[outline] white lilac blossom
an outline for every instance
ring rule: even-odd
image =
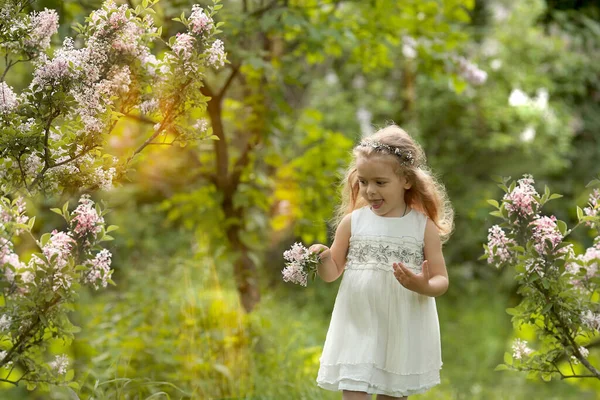
[[[60,375],[62,375],[66,374],[68,366],[69,366],[69,361],[67,356],[63,354],[64,355],[56,355],[55,360],[49,363],[49,366],[54,370]]]
[[[147,100],[141,103],[139,107],[141,112],[144,114],[148,114],[153,112],[158,109],[159,104],[157,99],[152,99],[151,100]]]
[[[18,104],[18,100],[16,95],[13,91],[11,87],[4,82],[0,82],[0,113],[6,113],[10,112],[16,108]]]
[[[417,55],[417,53],[415,49],[417,45],[417,43],[414,38],[407,36],[408,37],[404,37],[402,51],[403,56],[406,58],[410,59],[414,59]]]
[[[562,240],[563,236],[558,229],[556,222],[556,217],[552,216],[538,216],[531,222],[532,228],[532,235],[535,243],[534,246],[537,251],[540,255],[544,254],[554,249]],[[552,248],[548,249],[547,242],[548,240],[551,244]]]
[[[582,346],[580,346],[579,349],[578,349],[583,358],[587,358],[589,355],[589,350],[586,348]],[[579,359],[576,358],[575,355],[572,355],[571,358],[571,362],[575,365],[579,364]]]
[[[106,249],[104,249],[98,253],[94,259],[89,261],[87,264],[90,268],[84,278],[84,283],[91,283],[97,290],[99,287],[99,280],[102,287],[106,287],[109,279],[111,278],[112,272],[110,268],[112,254]]]
[[[214,23],[211,17],[205,13],[201,6],[196,4],[192,6],[192,12],[188,20],[189,24],[190,31],[194,34],[199,35],[209,32],[213,27]]]
[[[515,245],[514,240],[507,238],[505,233],[500,226],[494,225],[489,229],[488,238],[488,263],[493,264],[495,257],[498,257],[501,263],[505,262],[511,259],[511,255],[508,246],[511,245]]]
[[[12,317],[6,314],[3,314],[0,318],[0,332],[4,332],[9,331],[12,323]]]
[[[222,67],[225,64],[226,56],[224,49],[224,45],[221,40],[217,39],[213,43],[211,47],[208,51],[208,58],[207,60],[208,64],[213,66],[218,69]]]
[[[581,291],[585,288],[584,283],[598,274],[600,261],[600,241],[596,241],[594,245],[588,248],[585,253],[576,257],[571,257],[571,261],[565,264],[565,272],[571,275],[570,282]],[[584,268],[586,272],[583,276],[578,275],[582,268]]]
[[[513,352],[513,358],[517,359],[521,359],[525,356],[526,356],[530,355],[533,351],[533,350],[527,347],[527,341],[519,339],[516,339],[513,344],[512,346]]]
[[[91,200],[89,195],[82,195],[79,201],[79,205],[72,213],[73,217],[71,221],[75,226],[73,230],[77,235],[82,236],[92,233],[94,235],[102,230],[100,225],[104,223],[104,219],[97,212],[94,206],[94,202]]]
[[[599,216],[600,210],[600,190],[595,188],[589,196],[588,202],[588,206],[583,209],[584,215],[591,217],[595,217]],[[592,227],[595,225],[592,221],[585,221],[586,225]]]
[[[512,192],[505,194],[504,199],[512,202],[510,203],[506,203],[506,208],[508,211],[509,215],[515,214],[522,217],[530,216],[534,214],[534,207],[538,204],[534,197],[539,195],[533,186],[534,180],[528,175],[526,175],[518,181],[516,186]]]
[[[581,318],[583,325],[590,329],[598,331],[600,331],[600,314],[592,312],[591,310],[587,310],[581,314]]]
[[[38,51],[47,49],[50,45],[51,36],[52,36],[58,32],[59,18],[55,10],[44,9],[44,11],[32,13],[30,19],[30,37],[24,41],[25,45]]]
[[[209,127],[209,121],[205,118],[201,118],[196,121],[197,122],[193,125],[193,129],[199,133],[203,133],[207,131]]]

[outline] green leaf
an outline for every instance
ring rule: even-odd
[[[489,204],[497,208],[499,208],[499,204],[496,200],[492,199],[488,199],[487,202]]]
[[[553,194],[549,197],[549,200],[552,200],[560,198],[564,197],[563,196],[563,195],[555,193]]]
[[[503,364],[498,364],[500,365],[497,365],[495,369],[494,370],[494,371],[498,371],[509,370],[509,367],[507,365]]]
[[[583,211],[578,205],[577,208],[577,214],[578,220],[581,220],[583,217]]]
[[[107,227],[106,232],[107,233],[111,232],[112,231],[119,229],[119,227],[115,225],[111,225]]]
[[[555,223],[557,223],[557,226],[560,232],[563,236],[566,234],[568,228],[565,222],[561,220],[559,220]]]
[[[515,308],[508,308],[505,310],[507,314],[512,315],[518,315],[521,313]]]
[[[67,371],[65,375],[65,380],[70,381],[73,379],[74,375],[75,374],[74,369],[71,369]]]
[[[509,366],[513,364],[512,355],[510,353],[506,352],[504,354],[504,361],[507,366]]]
[[[59,208],[52,208],[49,210],[57,214],[62,216],[63,214],[62,215],[62,210]]]

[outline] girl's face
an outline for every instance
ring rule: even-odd
[[[393,155],[372,155],[368,157],[358,157],[356,165],[359,184],[360,194],[369,204],[374,213],[380,216],[391,217],[401,217],[405,211],[406,205],[404,199],[405,191],[411,187],[404,176],[399,176],[394,171],[396,160],[392,160]]]

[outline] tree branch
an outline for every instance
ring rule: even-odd
[[[239,71],[240,66],[239,64],[237,65],[232,66],[232,71],[227,80],[221,89],[216,97],[217,97],[220,102],[221,100],[228,88]]]

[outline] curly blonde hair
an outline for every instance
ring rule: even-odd
[[[378,142],[396,148],[403,154],[412,154],[414,162],[410,163],[402,162],[396,155],[388,154],[396,160],[395,172],[400,176],[404,176],[412,186],[405,191],[405,202],[412,208],[423,213],[432,220],[438,229],[441,238],[444,243],[449,237],[453,229],[453,223],[454,213],[444,186],[436,179],[426,164],[426,158],[423,150],[419,144],[415,142],[411,136],[397,125],[391,125],[377,131],[377,132],[365,139]],[[334,227],[338,226],[345,215],[368,204],[359,194],[359,184],[357,175],[356,160],[360,157],[369,157],[374,154],[382,154],[374,148],[369,146],[356,146],[353,150],[353,158],[346,172],[342,185],[342,202],[338,207],[333,222]]]

